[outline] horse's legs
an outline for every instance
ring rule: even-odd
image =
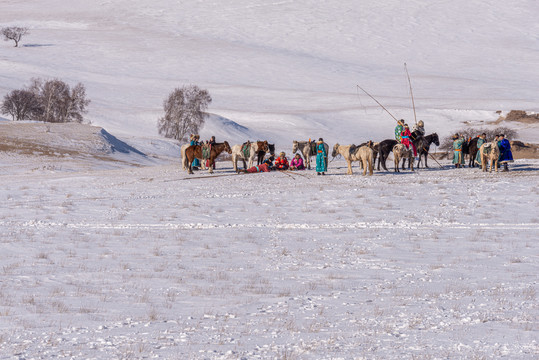
[[[243,157],[242,160],[244,169],[247,169],[247,165],[245,160]]]
[[[347,173],[348,175],[352,175],[352,162],[351,160],[347,160],[348,169]]]

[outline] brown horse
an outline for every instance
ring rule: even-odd
[[[213,173],[213,164],[216,158],[224,151],[230,154],[232,153],[231,147],[226,140],[224,143],[217,143],[213,144],[209,150],[209,156],[205,158],[202,149],[203,145],[191,145],[185,150],[185,154],[187,158],[189,166],[188,171],[189,174],[193,174],[192,167],[192,163],[195,158],[204,159],[204,160],[208,159],[210,165],[208,169],[209,173]]]

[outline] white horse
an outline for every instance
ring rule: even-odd
[[[182,145],[180,149],[181,156],[182,160],[182,169],[184,170],[188,170],[189,168],[189,166],[188,161],[186,156],[185,151],[190,145],[191,144],[187,143],[183,145]],[[199,159],[201,165],[201,169],[204,170],[206,169],[205,162],[203,159]]]
[[[311,169],[311,158],[312,156],[316,156],[316,153],[312,154],[312,144],[316,142],[312,141],[313,142],[305,141],[295,141],[294,139],[293,143],[293,147],[292,152],[294,155],[298,150],[302,153],[303,157],[306,161],[307,169]],[[328,144],[324,143],[323,144],[326,151],[326,154],[329,154],[329,148]]]
[[[409,150],[404,144],[396,144],[393,148],[394,164],[395,168],[394,172],[400,172],[399,168],[399,164],[401,159],[403,160],[402,164],[402,168],[404,171],[405,167],[405,162],[408,158],[410,170],[414,171],[413,162],[413,153],[411,148],[411,146]]]
[[[480,154],[482,170],[485,172],[487,171],[488,164],[490,164],[490,171],[491,173],[494,166],[496,173],[498,170],[498,161],[500,154],[500,152],[496,142],[492,142],[485,143],[479,148]]]
[[[244,168],[247,168],[246,161],[248,161],[248,168],[252,167],[254,162],[257,158],[259,149],[258,142],[248,142],[248,156],[244,153],[243,148],[243,144],[239,144],[232,146],[232,160],[234,171],[238,172],[237,163],[238,159],[241,159],[243,162]]]
[[[336,157],[340,153],[346,161],[348,166],[348,170],[347,174],[352,176],[352,161],[359,161],[363,168],[363,175],[366,175],[367,169],[369,169],[369,175],[373,175],[373,163],[374,153],[372,140],[365,144],[367,145],[360,146],[358,147],[354,145],[343,145],[335,144],[333,148],[332,157]]]

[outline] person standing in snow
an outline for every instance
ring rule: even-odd
[[[401,135],[404,130],[404,121],[405,120],[401,119],[397,121],[397,125],[395,128],[395,140],[399,143],[401,143]]]
[[[322,137],[321,139],[320,137],[316,145],[317,156],[316,159],[316,167],[317,175],[325,175],[325,172],[327,172],[327,152],[324,145]]]
[[[462,152],[462,148],[465,141],[464,137],[460,137],[457,133],[452,137],[453,141],[453,164],[455,164],[455,167],[458,168],[463,167],[465,163],[464,161],[464,157]]]
[[[198,141],[200,137],[197,135],[191,134],[190,139],[190,146],[195,145],[200,145],[199,141]],[[198,170],[200,166],[200,162],[199,162],[198,158],[195,158],[192,163],[192,166],[193,170]]]
[[[486,141],[486,133],[481,133],[483,134],[479,135],[477,143],[477,149],[479,150],[481,147]],[[481,156],[480,151],[477,151],[475,161],[481,168]]]
[[[500,134],[498,139],[498,143],[497,144],[500,151],[499,163],[503,164],[505,168],[501,171],[508,171],[508,162],[513,162],[513,158],[511,148],[510,142],[506,139],[504,134]]]
[[[211,136],[210,141],[209,139],[208,145],[211,152],[211,150],[212,146],[216,144],[215,136]],[[215,164],[215,159],[212,165],[211,163],[210,165],[209,160],[206,160],[206,167],[209,168],[211,164],[214,170],[216,169]]]

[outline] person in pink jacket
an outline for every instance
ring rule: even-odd
[[[297,153],[290,163],[290,169],[293,170],[304,170],[305,168],[303,161],[300,154],[298,153]]]

